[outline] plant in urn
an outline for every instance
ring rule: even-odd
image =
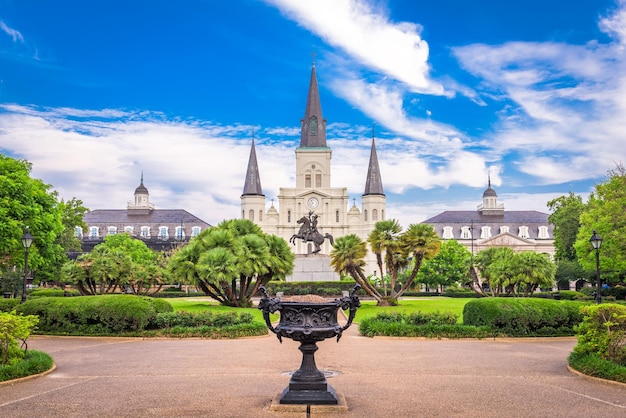
[[[360,302],[355,292],[361,287],[357,284],[353,288],[349,295],[333,301],[318,302],[281,300],[280,298],[270,298],[265,288],[261,286],[260,289],[264,294],[257,307],[262,310],[264,319],[270,331],[276,334],[281,344],[283,337],[292,339],[301,343],[299,348],[303,356],[300,368],[292,374],[288,387],[283,392],[280,399],[280,404],[337,404],[338,400],[335,390],[327,382],[325,375],[316,366],[314,355],[318,348],[316,343],[325,339],[336,337],[338,342],[343,332],[351,325]],[[340,326],[337,321],[338,308],[349,309],[348,321],[344,326]],[[272,326],[269,315],[278,311],[280,315],[280,320],[276,328]]]

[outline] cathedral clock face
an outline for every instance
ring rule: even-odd
[[[307,204],[310,207],[308,208],[314,209],[318,207],[319,206],[319,202],[316,197],[312,197],[308,199]]]

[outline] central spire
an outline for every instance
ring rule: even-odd
[[[307,101],[306,108],[304,117],[301,121],[301,138],[300,147],[306,148],[315,147],[327,147],[326,140],[326,121],[322,115],[321,105],[315,68],[315,64],[313,61]]]
[[[260,196],[264,196],[262,190],[256,154],[255,147],[254,134],[253,132],[252,142],[248,164],[247,169],[246,176],[243,193],[242,195],[245,196],[253,195]]]
[[[382,181],[380,174],[380,170],[376,151],[375,142],[374,127],[372,124],[372,139],[371,150],[365,189],[363,196],[374,195],[380,195],[384,196],[383,186]]]

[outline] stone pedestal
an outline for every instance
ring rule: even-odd
[[[331,258],[329,255],[321,254],[308,254],[304,255],[298,254],[295,257],[295,263],[293,275],[287,277],[287,282],[326,281],[340,281],[340,275],[334,271],[330,264]]]

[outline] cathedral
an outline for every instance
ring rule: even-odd
[[[312,68],[304,117],[301,121],[301,134],[300,145],[295,150],[296,183],[294,187],[281,187],[278,194],[278,208],[272,203],[268,209],[265,195],[262,190],[255,146],[253,138],[241,202],[241,217],[255,222],[265,233],[280,236],[289,242],[296,256],[296,263],[293,275],[288,277],[288,281],[316,281],[339,280],[339,275],[330,268],[331,236],[335,239],[350,234],[356,234],[365,241],[377,222],[385,219],[386,202],[373,135],[365,185],[361,200],[361,210],[354,201],[350,208],[347,187],[331,187],[331,164],[332,150],[328,147],[326,139],[326,121],[323,117],[314,63]],[[310,225],[325,238],[319,245],[315,242],[292,237],[302,236],[302,225]],[[375,257],[368,246],[368,254],[366,259],[365,274],[380,277]]]

